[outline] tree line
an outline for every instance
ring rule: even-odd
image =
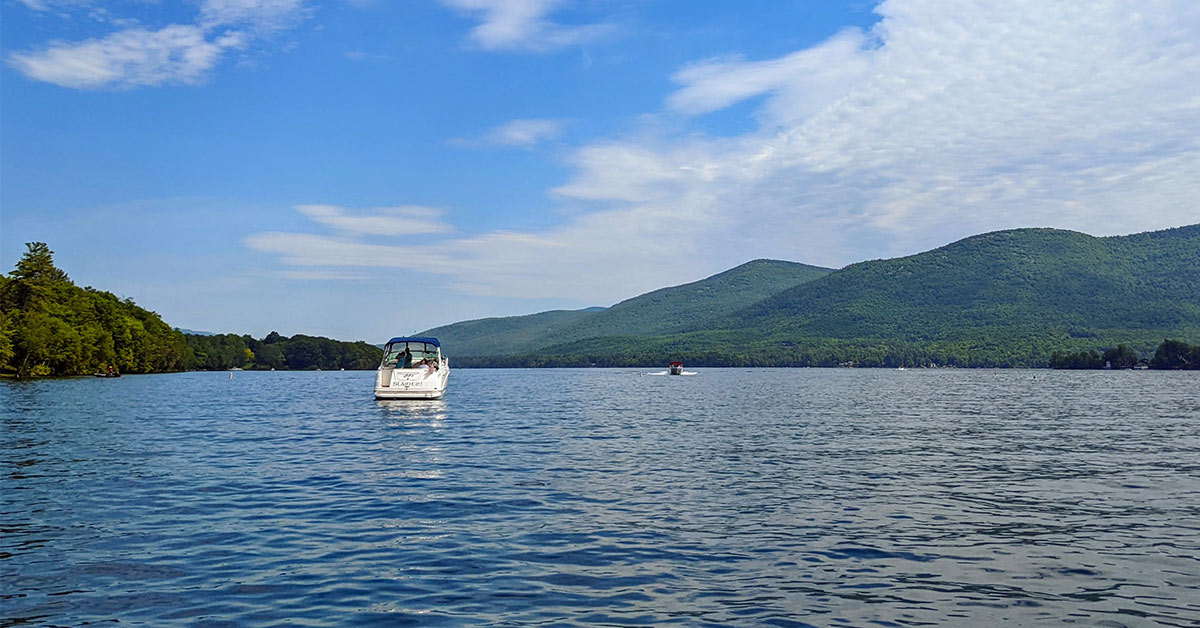
[[[287,338],[273,331],[261,340],[257,340],[248,335],[221,334],[217,335],[203,335],[185,334],[184,338],[193,356],[192,368],[199,370],[225,370],[236,368],[270,370],[338,370],[367,370],[377,368],[383,357],[382,349],[364,342],[344,342],[322,337],[297,335]]]
[[[75,285],[53,262],[53,253],[45,243],[28,243],[28,250],[8,276],[0,276],[0,374],[22,377],[92,374],[111,367],[122,374],[189,370],[264,369],[373,369],[382,361],[382,349],[363,342],[348,343],[321,337],[298,335],[287,338],[273,331],[262,339],[232,334],[208,335],[184,334],[166,324],[157,314],[107,292]],[[1035,333],[990,334],[979,329],[973,340],[910,340],[802,338],[741,342],[741,333],[714,331],[680,337],[627,337],[590,339],[561,345],[532,354],[496,356],[454,356],[457,367],[633,367],[662,366],[677,359],[693,366],[724,367],[977,367],[1130,368],[1140,364],[1159,369],[1200,369],[1200,348],[1179,340],[1164,340],[1151,357],[1142,357],[1154,344],[1139,338],[1132,348],[1125,344],[1103,351],[1079,348],[1082,343],[1096,343],[1097,338],[1053,338]]]
[[[1127,369],[1141,367],[1168,370],[1200,370],[1200,345],[1191,345],[1180,340],[1166,339],[1157,348],[1152,358],[1144,358],[1124,344],[1107,350],[1102,353],[1092,350],[1079,351],[1074,353],[1056,352],[1052,354],[1050,367],[1058,369]]]
[[[1178,340],[1164,340],[1151,358],[1145,358],[1126,344],[1101,352],[1093,350],[1070,352],[1055,348],[1052,341],[1029,339],[988,342],[934,342],[821,339],[808,342],[782,342],[774,345],[709,342],[709,346],[726,346],[723,350],[696,351],[681,347],[675,351],[638,339],[612,339],[609,349],[598,348],[601,342],[583,343],[534,354],[494,356],[455,356],[455,366],[471,368],[588,367],[663,367],[675,359],[696,367],[777,367],[944,368],[1073,368],[1102,369],[1107,363],[1113,369],[1133,368],[1139,365],[1156,369],[1200,369],[1200,345],[1194,346]]]
[[[0,276],[0,374],[18,377],[81,375],[104,372],[110,367],[120,373],[141,373],[239,368],[284,369],[373,369],[382,358],[382,350],[364,342],[348,343],[325,338],[297,335],[287,339],[274,332],[261,340],[231,334],[212,336],[186,335],[166,324],[159,315],[111,293],[75,285],[66,273],[54,265],[53,253],[45,243],[33,242],[8,276]]]

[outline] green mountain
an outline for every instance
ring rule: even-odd
[[[863,262],[781,290],[743,308],[708,317],[696,316],[685,326],[644,335],[614,326],[500,360],[480,360],[479,364],[596,365],[657,364],[673,359],[709,365],[831,365],[846,364],[891,366],[935,363],[968,366],[1045,366],[1054,352],[1101,351],[1123,344],[1147,357],[1165,337],[1200,342],[1200,224],[1186,227],[1119,237],[1099,237],[1055,229],[1022,229],[981,234],[914,256]]]
[[[416,335],[437,337],[442,344],[452,356],[497,355],[529,352],[543,345],[544,338],[551,335],[558,337],[561,330],[576,322],[594,317],[598,312],[593,309],[580,310],[555,310],[530,315],[479,319],[461,322],[424,331]]]
[[[1122,237],[1099,238],[1075,232],[1050,229],[1022,229],[983,234],[914,256],[854,264],[815,282],[780,292],[725,320],[698,326],[693,330],[719,328],[746,330],[763,339],[807,338],[933,340],[978,340],[992,336],[1061,338],[1146,337],[1160,339],[1163,332],[1195,334],[1200,328],[1200,225]]]
[[[427,330],[420,334],[436,336],[453,356],[490,356],[532,353],[549,346],[606,336],[654,336],[684,330],[733,313],[772,294],[831,273],[830,269],[783,261],[755,260],[697,282],[661,289],[623,301],[609,308],[568,311],[559,310],[524,316],[472,320]]]

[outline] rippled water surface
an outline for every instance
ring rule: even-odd
[[[1200,374],[1150,372],[795,370],[698,369],[695,377],[656,377],[639,370],[458,370],[443,402],[375,402],[369,372],[239,372],[0,383],[0,625],[370,626],[557,625],[885,626],[966,625],[1200,626]]]

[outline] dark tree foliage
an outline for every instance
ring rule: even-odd
[[[1132,368],[1140,362],[1140,356],[1125,344],[1121,344],[1116,347],[1106,350],[1101,358],[1104,367],[1116,369],[1127,369]]]
[[[53,253],[43,242],[27,243],[27,251],[11,273],[0,282],[0,372],[18,377],[86,374],[107,370],[110,366],[121,373],[143,373],[184,369],[191,357],[181,334],[173,330],[156,314],[107,292],[76,286],[63,271],[54,266]]]
[[[1051,368],[1060,369],[1101,369],[1105,363],[1102,355],[1093,350],[1088,350],[1071,353],[1065,353],[1057,351],[1051,354],[1050,364]]]
[[[1200,345],[1191,345],[1181,341],[1167,339],[1159,346],[1151,363],[1153,368],[1160,369],[1180,370],[1184,369],[1191,370],[1200,369]]]
[[[28,243],[26,253],[8,276],[0,276],[0,373],[17,377],[75,375],[105,372],[110,367],[121,373],[146,373],[195,369],[222,370],[231,368],[288,369],[373,369],[382,359],[382,349],[362,342],[348,343],[319,337],[295,336],[289,340],[273,332],[260,342],[247,335],[185,335],[165,324],[157,314],[107,292],[77,286],[53,262],[53,252],[43,243]]]
[[[208,336],[185,334],[187,344],[195,354],[195,362],[191,367],[200,370],[225,370],[236,368],[267,370],[367,370],[377,368],[383,356],[382,349],[363,342],[344,342],[322,337],[299,335],[286,338],[273,331],[261,340],[257,340],[248,335],[225,334]]]

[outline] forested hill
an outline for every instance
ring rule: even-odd
[[[981,234],[914,256],[854,264],[822,279],[784,291],[708,328],[719,327],[747,331],[759,338],[855,338],[920,340],[1001,340],[1007,342],[1017,338],[1092,338],[1161,341],[1164,333],[1193,336],[1200,331],[1200,225],[1123,237],[1095,237],[1075,232],[1050,229],[1022,229]]]
[[[1022,229],[981,234],[914,256],[858,263],[786,289],[730,314],[693,322],[675,333],[640,336],[626,332],[578,339],[499,359],[459,360],[459,365],[642,365],[682,359],[692,364],[731,365],[894,366],[932,364],[967,366],[1048,366],[1054,352],[1105,351],[1123,344],[1147,359],[1165,338],[1200,343],[1200,224],[1168,230],[1117,237],[1099,237],[1055,229]]]
[[[597,313],[595,309],[578,310],[556,310],[521,316],[501,317],[469,320],[420,332],[419,336],[432,336],[438,338],[445,348],[454,347],[457,352],[454,356],[467,355],[499,355],[526,352],[543,345],[545,337],[559,334],[560,330],[577,321],[590,319]]]
[[[798,263],[772,260],[755,260],[699,281],[661,289],[620,302],[608,308],[568,311],[553,311],[524,316],[472,320],[423,331],[421,335],[436,336],[457,356],[491,356],[533,352],[549,346],[606,336],[651,336],[674,332],[728,315],[779,291],[828,274],[833,270]]]
[[[373,369],[383,357],[381,349],[362,342],[352,343],[301,335],[285,338],[274,332],[259,342],[248,336],[222,335],[186,335],[170,327],[156,314],[108,292],[76,286],[65,272],[53,265],[53,252],[43,243],[29,243],[27,252],[8,276],[0,276],[0,374],[18,377],[35,377],[57,375],[82,375],[101,372],[113,367],[119,373],[143,373],[197,369],[254,368],[303,369]]]

